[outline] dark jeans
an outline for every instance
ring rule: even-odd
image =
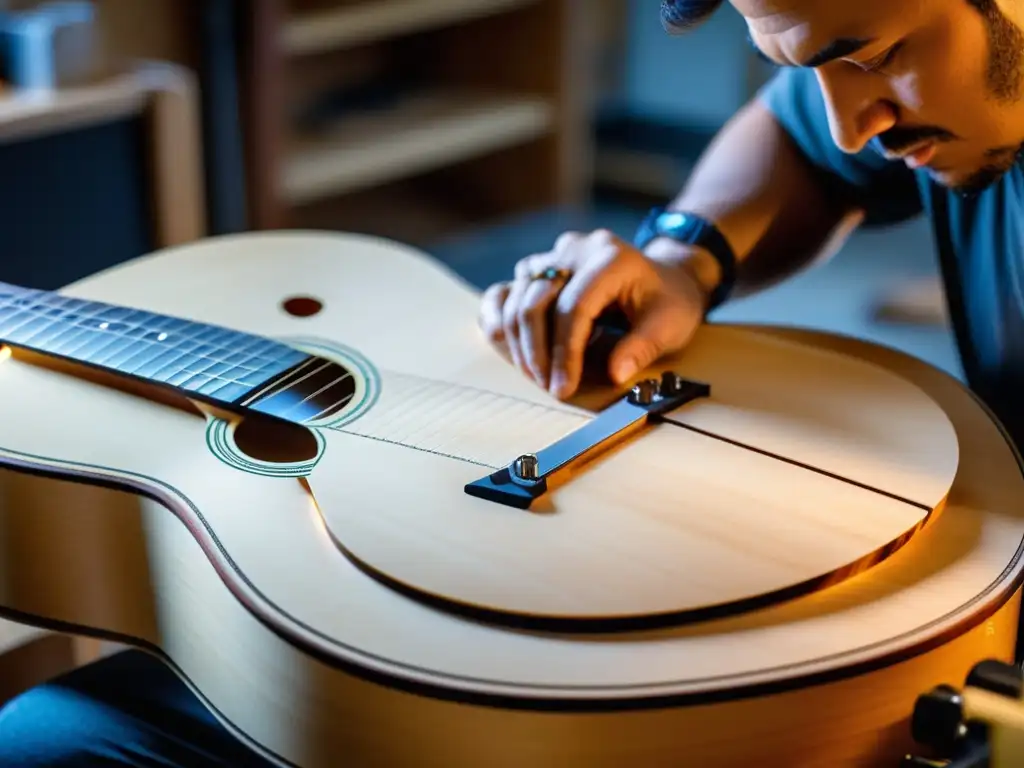
[[[22,694],[0,709],[0,766],[15,768],[103,768],[133,766],[149,768],[268,768],[270,764],[243,746],[215,720],[176,675],[156,659],[140,651],[124,651],[71,672]]]

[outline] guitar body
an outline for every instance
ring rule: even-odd
[[[709,393],[621,435],[585,463],[573,462],[528,510],[468,491],[477,483],[494,490],[501,470],[518,457],[579,436],[626,393],[595,382],[570,404],[555,401],[487,348],[475,325],[479,295],[422,254],[394,243],[349,235],[274,233],[218,238],[142,258],[69,286],[61,295],[223,326],[280,341],[333,363],[331,381],[304,374],[304,408],[335,386],[348,394],[296,425],[235,412],[167,388],[99,380],[13,350],[0,372],[0,614],[20,622],[124,642],[152,652],[177,672],[237,736],[273,761],[302,768],[438,766],[894,766],[912,747],[909,722],[916,695],[986,659],[1012,660],[1016,642],[1024,536],[1024,478],[1017,455],[988,411],[953,378],[893,350],[822,334],[773,328],[707,326],[689,350],[652,368],[711,385]],[[224,370],[239,349],[217,344],[203,353]]]

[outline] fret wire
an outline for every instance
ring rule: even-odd
[[[79,346],[69,347],[65,347],[61,349],[61,353],[73,358],[82,348],[92,342],[95,337],[95,332],[102,332],[101,330],[90,325],[84,325],[78,321],[89,320],[97,316],[78,313],[73,321],[68,322],[70,325],[80,328],[85,331],[84,340]],[[76,341],[81,340],[76,337]]]
[[[26,320],[9,329],[5,335],[13,336],[17,329],[37,320],[45,321],[43,327],[10,342],[27,346],[33,344],[53,353],[54,342],[63,349],[57,353],[71,357],[98,341],[107,343],[86,353],[90,359],[111,348],[124,350],[124,341],[141,347],[114,367],[119,368],[145,354],[158,361],[160,355],[175,354],[149,378],[177,377],[184,373],[191,374],[185,383],[199,378],[204,380],[200,386],[219,384],[218,390],[231,386],[252,387],[280,372],[287,359],[272,354],[281,351],[296,355],[304,354],[279,342],[226,328],[125,308],[37,291],[19,289],[0,300],[0,310],[12,308],[29,316]],[[143,336],[174,331],[172,344],[166,344]],[[129,333],[98,326],[104,322],[124,327]],[[255,374],[261,379],[255,383],[243,380]],[[242,379],[224,375],[229,371],[237,371]],[[180,364],[181,358],[195,358],[184,366]],[[141,361],[141,367],[151,364],[154,360]],[[111,314],[124,314],[123,318],[111,318]],[[224,368],[219,372],[211,372],[217,365]],[[142,331],[143,337],[128,335]],[[197,344],[186,349],[183,344]],[[131,323],[138,316],[139,323]],[[113,359],[104,353],[104,359]]]
[[[198,375],[207,376],[211,379],[227,384],[237,384],[248,387],[258,386],[261,382],[252,383],[241,379],[217,374],[210,374],[188,368],[179,369],[175,373],[184,372],[190,374],[186,382],[176,385],[186,389],[188,381]],[[158,343],[140,340],[139,343],[149,345],[115,367],[129,373],[133,373],[135,371],[125,369],[125,363],[140,354],[151,352]],[[245,369],[244,375],[257,373],[260,369]],[[215,362],[221,362],[212,358],[201,357],[201,359]],[[152,375],[147,377],[155,380],[159,380],[158,376]],[[260,379],[270,378],[265,376]]]
[[[41,344],[49,348],[54,348],[56,344],[63,344],[67,339],[66,335],[69,329],[74,328],[61,320],[61,314],[55,315],[50,315],[50,323],[49,332],[41,339]],[[31,343],[32,337],[28,339],[22,339],[22,343]],[[61,309],[55,306],[54,310],[60,313]]]
[[[195,341],[200,334],[209,333],[216,337],[224,334],[246,342],[243,347],[229,346],[224,342],[207,341],[205,346],[210,346],[213,351],[225,352],[232,356],[260,345],[273,349],[279,349],[286,346],[272,340],[264,339],[250,334],[189,321],[183,321],[187,330],[176,334],[176,342]],[[249,355],[249,359],[232,364],[238,367],[249,368],[255,372],[267,364],[278,362],[273,358],[266,355],[267,350]],[[91,325],[85,326],[73,321],[60,319],[64,325],[82,331],[113,336],[127,340],[132,337],[107,329],[100,329]],[[132,330],[143,330],[149,332],[166,332],[156,328],[140,324],[131,326]],[[105,321],[101,313],[93,315],[78,314],[78,319],[93,319]],[[141,310],[134,313],[142,315],[148,319],[168,319]],[[228,362],[206,354],[200,354],[203,358],[217,362]],[[138,339],[146,344],[163,344],[159,342]],[[163,350],[173,349],[173,344],[160,347]],[[98,305],[101,311],[109,308],[105,305]],[[33,308],[29,307],[24,311],[32,312]],[[25,340],[19,339],[19,343],[26,344]],[[257,368],[251,365],[261,363]],[[110,321],[120,323],[124,321]],[[67,350],[60,353],[66,354]]]
[[[34,319],[36,319],[32,314],[30,310],[22,309],[24,310],[16,310],[12,317],[17,317],[18,315],[23,313],[26,317],[16,325],[10,327],[5,333],[5,335],[10,335],[15,333],[20,328],[28,322],[30,322]]]
[[[149,354],[153,352],[164,352],[170,350],[159,346],[160,342],[153,342],[145,340],[140,340],[138,342],[147,346],[118,364],[117,367],[124,370],[129,362],[139,356]],[[215,362],[220,362],[220,360],[202,355],[197,355],[200,359]],[[216,377],[224,381],[239,383],[246,383],[237,379],[231,379],[224,377]],[[260,369],[256,369],[244,368],[246,375],[253,373],[257,373]],[[133,373],[139,368],[134,368],[127,371]],[[189,371],[195,374],[200,373],[195,371]]]
[[[208,370],[212,367],[218,365],[231,365],[225,361],[211,358],[191,351],[183,354],[195,357],[206,364],[204,369],[193,371],[197,374],[208,375]],[[154,371],[151,375],[155,377],[165,376],[164,371],[168,368],[180,368],[178,362],[183,355],[179,355],[178,357],[168,362],[161,368]],[[246,346],[243,346],[241,349],[235,348],[235,354],[242,354]],[[250,342],[247,346],[252,346],[254,342]],[[256,371],[261,369],[250,369]]]
[[[61,315],[49,317],[51,323],[55,325],[61,325],[66,328],[73,329],[84,330],[84,328],[76,323],[69,323],[65,318],[61,307],[54,307],[52,308],[62,312]],[[67,343],[71,338],[75,338],[78,336],[68,337],[61,339],[59,333],[58,336],[52,338],[47,341],[47,345],[55,351],[64,354],[63,345]],[[31,345],[36,343],[36,333],[27,337],[23,336],[17,340],[20,344]],[[59,345],[52,343],[60,338]]]
[[[70,357],[80,357],[84,359],[83,350],[88,350],[90,346],[94,344],[98,337],[103,332],[92,328],[75,323],[71,326],[80,330],[78,333],[69,335],[63,339],[59,347],[54,347],[55,351]]]
[[[12,302],[25,295],[29,292],[29,289],[4,283],[0,283],[0,292],[9,291],[9,298],[3,300],[3,304],[0,304],[0,309],[6,308],[10,306]]]
[[[278,381],[273,384],[258,391],[253,391],[250,401],[254,401],[259,398],[269,398],[274,397],[283,392],[287,392],[294,384],[300,383],[315,375],[329,365],[328,361],[311,358],[306,360],[303,364],[290,373],[287,379]],[[303,369],[312,363],[320,362],[320,366],[311,371],[307,371],[303,374]]]
[[[52,351],[57,352],[72,339],[80,335],[83,330],[79,326],[70,325],[59,320],[54,320],[51,327],[56,331],[48,334],[42,339],[40,345]],[[34,337],[16,339],[18,342],[28,346],[34,343]]]
[[[113,355],[114,355],[125,347],[121,341],[123,337],[116,334],[103,331],[107,343],[95,349],[90,352],[90,362],[99,365],[104,365],[106,361]],[[104,354],[101,358],[100,353],[106,353],[109,351],[112,355]]]

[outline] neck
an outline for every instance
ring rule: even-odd
[[[287,345],[272,340],[220,327],[138,310],[0,283],[0,343],[141,379],[154,384],[169,385],[197,397],[225,405],[235,405],[295,367],[308,362],[311,357]]]

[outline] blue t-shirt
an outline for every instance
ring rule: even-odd
[[[976,195],[965,196],[938,185],[923,171],[910,170],[902,161],[888,161],[870,147],[855,155],[845,154],[834,144],[829,130],[824,102],[813,70],[788,68],[780,70],[761,92],[761,98],[836,194],[844,195],[865,211],[865,226],[893,223],[923,214],[929,217],[934,235],[939,267],[943,276],[953,328],[967,383],[995,413],[1020,448],[1024,449],[1024,241],[1024,177],[1019,163],[991,187]]]

